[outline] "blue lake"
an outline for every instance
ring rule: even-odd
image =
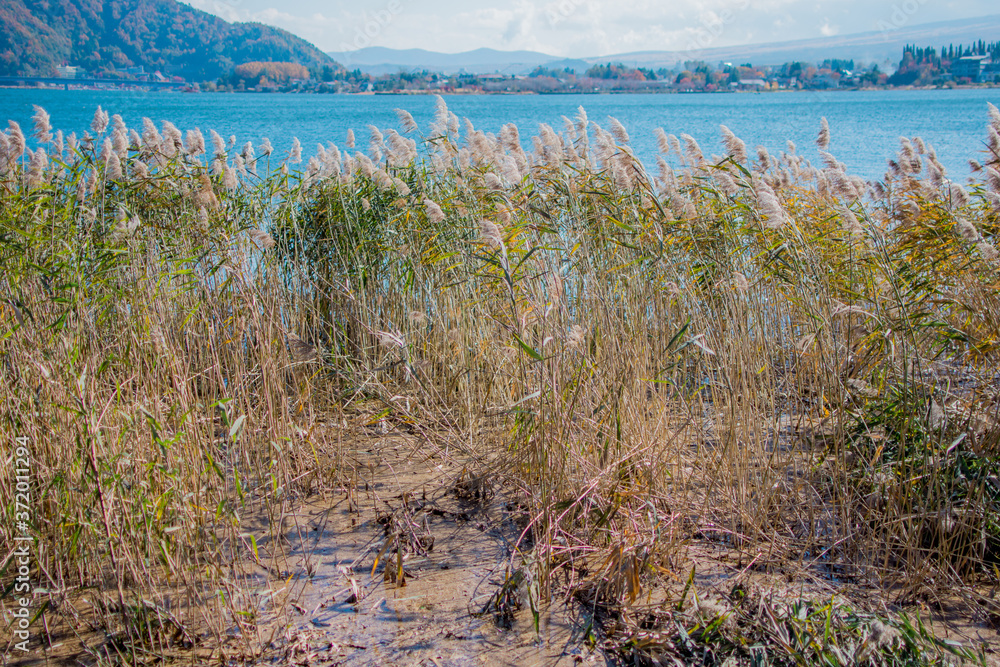
[[[854,173],[873,180],[884,174],[887,160],[896,153],[900,136],[920,137],[933,146],[952,179],[963,181],[969,174],[968,159],[982,159],[987,126],[987,101],[1000,106],[1000,89],[864,91],[746,94],[445,96],[450,109],[482,130],[495,133],[508,121],[517,124],[526,142],[542,122],[561,130],[563,116],[574,116],[578,107],[584,105],[590,119],[604,125],[611,114],[627,127],[637,154],[650,166],[656,157],[655,127],[677,135],[688,133],[697,139],[707,155],[723,153],[718,125],[725,124],[744,140],[751,151],[760,144],[777,156],[791,139],[809,159],[818,159],[814,142],[822,116],[830,121],[832,139],[830,151]],[[165,92],[105,91],[67,91],[51,89],[4,89],[0,91],[0,121],[17,120],[27,132],[31,127],[32,104],[39,104],[50,113],[54,128],[81,133],[87,129],[98,103],[111,114],[121,114],[129,126],[141,130],[142,117],[173,122],[181,129],[214,129],[226,138],[234,134],[240,143],[269,138],[277,151],[286,151],[295,136],[301,140],[308,158],[318,143],[334,142],[343,149],[346,130],[354,129],[360,146],[367,146],[367,125],[401,130],[393,109],[406,108],[426,131],[433,116],[435,99],[431,96],[252,94],[188,94]]]

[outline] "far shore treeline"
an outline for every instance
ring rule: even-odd
[[[883,71],[879,64],[844,58],[829,58],[815,62],[793,61],[778,65],[690,60],[669,67],[633,67],[611,61],[580,68],[540,65],[526,74],[442,73],[425,70],[405,70],[377,75],[338,62],[308,42],[286,31],[256,23],[232,23],[174,0],[125,0],[114,4],[99,0],[79,6],[70,0],[57,0],[41,6],[21,0],[9,0],[0,7],[0,77],[21,78],[6,85],[38,85],[37,78],[64,78],[64,85],[135,85],[170,82],[203,91],[312,92],[323,93],[395,92],[476,93],[689,92],[863,89],[914,86],[950,87],[1000,84],[1000,42],[981,39],[972,43],[935,46],[905,45],[894,71]]]

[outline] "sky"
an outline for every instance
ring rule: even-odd
[[[507,0],[255,0],[185,0],[188,4],[231,21],[256,21],[283,28],[306,39],[326,51],[350,51],[373,45],[400,49],[415,48],[452,53],[487,47],[502,50],[531,50],[564,57],[600,56],[647,50],[681,50],[822,37],[987,15],[1000,11],[992,0]]]

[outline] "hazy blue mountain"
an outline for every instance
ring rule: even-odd
[[[901,20],[885,19],[877,30],[847,35],[781,42],[725,47],[711,47],[686,51],[648,51],[584,58],[591,63],[606,62],[610,60],[633,66],[654,67],[670,67],[687,60],[703,60],[710,63],[731,62],[738,64],[749,62],[756,66],[775,65],[793,61],[817,62],[829,58],[839,58],[895,66],[899,61],[904,44],[939,47],[952,43],[966,45],[981,39],[993,42],[1000,34],[1000,14],[983,17],[925,24],[909,25]]]
[[[671,68],[688,60],[703,60],[710,63],[731,62],[735,64],[776,65],[794,61],[816,62],[829,58],[853,59],[860,62],[881,64],[887,70],[898,64],[904,44],[938,47],[949,44],[966,44],[983,39],[991,41],[1000,36],[1000,14],[976,18],[924,24],[909,24],[912,19],[901,9],[874,25],[872,31],[847,35],[781,42],[734,46],[697,48],[686,50],[635,52],[567,59],[532,51],[500,51],[486,48],[451,54],[418,49],[399,50],[383,47],[370,47],[356,51],[329,53],[350,69],[357,68],[369,73],[379,74],[426,69],[446,73],[486,73],[525,74],[538,66],[560,70],[569,67],[580,73],[595,63],[620,62],[631,66]]]
[[[383,47],[368,47],[357,51],[341,52],[332,52],[328,54],[349,69],[357,68],[371,74],[393,73],[400,71],[426,70],[451,74],[463,72],[476,74],[495,73],[517,74],[524,73],[558,59],[554,56],[532,51],[502,51],[485,48],[454,54],[441,53],[420,49],[408,49],[402,50]]]

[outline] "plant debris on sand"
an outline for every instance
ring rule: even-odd
[[[655,175],[634,156],[621,122],[593,123],[582,109],[558,131],[544,123],[527,143],[513,124],[493,136],[459,120],[439,98],[435,121],[423,131],[404,113],[402,131],[369,128],[368,142],[320,145],[303,167],[299,141],[286,152],[147,120],[136,130],[100,109],[85,136],[63,136],[37,108],[33,140],[13,121],[0,136],[0,437],[7,461],[20,441],[29,451],[30,518],[18,517],[16,467],[0,470],[3,544],[30,533],[34,655],[85,663],[147,664],[168,659],[374,661],[387,654],[347,638],[350,624],[392,613],[423,642],[441,642],[419,618],[404,620],[406,590],[467,536],[479,546],[462,561],[449,623],[473,628],[469,647],[545,632],[548,618],[568,632],[555,657],[641,664],[941,664],[995,660],[1000,575],[1000,112],[989,106],[983,149],[966,184],[952,179],[925,141],[904,137],[883,179],[869,183],[847,172],[835,155],[836,129],[822,124],[815,166],[792,146],[775,156],[722,129],[724,154],[708,156],[691,136],[660,133]],[[324,629],[326,595],[359,615]],[[8,552],[0,569],[5,592],[13,590],[17,568]],[[489,661],[531,662],[526,653],[492,651]],[[319,658],[315,643],[339,648]]]

